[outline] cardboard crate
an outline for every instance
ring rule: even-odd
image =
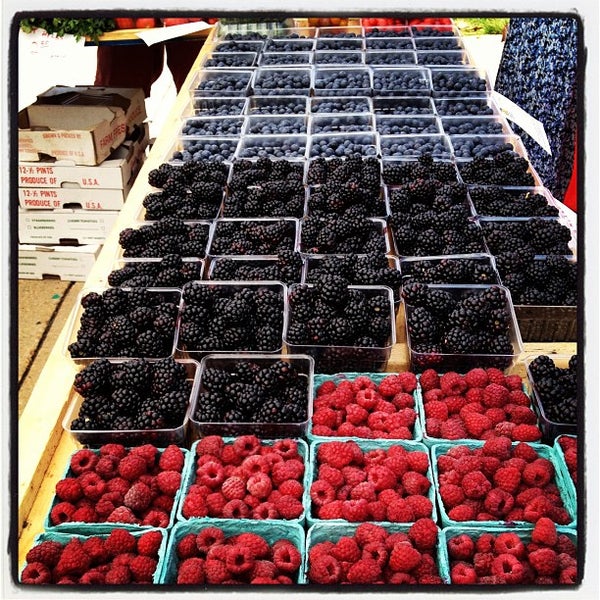
[[[146,117],[144,92],[141,88],[109,88],[94,86],[56,86],[39,95],[35,102],[19,112],[18,119],[19,128],[18,139],[19,160],[37,162],[46,156],[70,160],[79,165],[97,165],[107,158]]]
[[[45,210],[27,210],[18,208],[18,220],[19,242],[25,244],[103,244],[119,215],[119,211],[92,211],[69,209]]]
[[[18,279],[35,279],[58,278],[64,281],[85,281],[101,249],[99,244],[75,246],[63,246],[59,245],[49,246],[20,244],[18,248]]]

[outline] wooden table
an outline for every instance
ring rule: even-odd
[[[73,380],[78,368],[65,351],[69,326],[61,332],[18,423],[18,533],[18,554],[19,566],[24,563],[26,553],[32,547],[34,537],[43,531],[43,523],[52,499],[56,482],[62,477],[69,455],[81,446],[62,429],[62,421],[68,405]],[[107,287],[107,276],[115,266],[115,258],[119,250],[118,237],[121,230],[132,225],[140,211],[143,199],[152,189],[148,183],[148,172],[170,159],[170,152],[181,125],[181,117],[189,116],[185,111],[189,109],[189,91],[193,77],[204,61],[207,48],[204,44],[158,137],[129,194],[127,200],[86,281],[85,288]],[[403,325],[398,328],[398,343],[394,346],[386,371],[408,370],[409,360]],[[528,343],[522,356],[544,354],[573,354],[577,352],[575,343]],[[524,364],[519,361],[513,371],[525,377]],[[398,325],[403,321],[401,311],[398,316]],[[213,38],[212,30],[207,39]]]

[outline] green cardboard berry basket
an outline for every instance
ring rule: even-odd
[[[527,521],[457,521],[450,519],[439,493],[439,478],[437,464],[439,456],[446,454],[451,448],[459,446],[466,446],[472,449],[483,446],[484,441],[469,440],[461,444],[452,443],[436,444],[431,447],[431,456],[435,490],[442,527],[471,527],[475,528],[488,527],[532,527],[533,524]],[[555,471],[554,481],[559,489],[562,501],[572,520],[566,527],[575,528],[577,524],[577,506],[574,499],[567,490],[568,483],[558,464],[554,450],[550,447],[543,444],[527,443],[535,449],[539,456],[548,460],[553,464]],[[512,443],[513,449],[518,443]]]
[[[556,465],[563,475],[566,490],[571,496],[574,504],[576,505],[577,501],[577,487],[570,473],[566,463],[564,452],[559,442],[559,438],[567,437],[577,439],[577,435],[560,434],[554,441],[553,447],[556,457]]]
[[[309,527],[307,534],[306,541],[306,550],[304,558],[303,572],[306,582],[310,584],[308,580],[309,562],[309,553],[311,548],[318,543],[326,541],[337,542],[341,537],[346,536],[353,537],[360,523],[349,523],[347,522],[337,523],[321,521]],[[442,541],[442,531],[438,526],[438,539],[436,547],[436,561],[438,568],[439,574],[445,584],[450,584],[450,579],[447,556],[443,552],[445,545]],[[410,524],[387,523],[382,526],[391,534],[399,532],[407,533],[410,528]]]
[[[338,385],[341,381],[348,380],[353,381],[360,376],[367,376],[378,386],[384,378],[395,373],[390,372],[378,373],[367,372],[363,373],[359,372],[344,372],[330,375],[322,374],[315,374],[314,379],[313,404],[318,388],[326,381],[333,381]],[[423,441],[424,431],[423,422],[420,416],[422,412],[417,403],[421,401],[417,397],[417,388],[412,393],[415,403],[416,419],[413,428],[413,436],[411,440],[402,440],[419,442]],[[388,439],[386,438],[367,438],[336,436],[326,436],[314,435],[312,432],[312,417],[308,425],[307,437],[309,441],[322,441],[376,439]]]
[[[477,527],[463,526],[455,526],[445,527],[441,530],[440,541],[440,560],[444,562],[448,573],[450,573],[450,559],[447,546],[449,540],[460,535],[465,534],[475,541],[484,533],[490,533],[496,536],[502,533],[509,531],[517,534],[525,544],[531,542],[533,527],[531,523],[529,527],[512,526],[510,527],[500,525],[498,526],[488,526],[486,525]],[[577,546],[577,530],[572,528],[556,525],[557,534],[565,534]],[[449,583],[452,583],[449,576]]]
[[[207,517],[197,517],[187,518],[182,514],[183,504],[186,496],[190,487],[196,481],[196,449],[200,439],[193,443],[189,452],[189,456],[184,469],[184,474],[182,478],[181,494],[180,494],[176,510],[176,518],[178,522],[195,521],[211,521],[215,518]],[[308,445],[304,440],[296,438],[288,438],[294,440],[298,446],[298,451],[303,460],[305,468],[302,483],[304,488],[302,500],[304,511],[302,515],[296,519],[268,519],[269,523],[277,521],[288,523],[294,523],[301,526],[304,524],[310,500],[309,489],[309,469],[308,465],[309,449]],[[273,446],[277,439],[261,440],[262,446]],[[236,438],[222,438],[225,444],[232,444]],[[254,522],[262,522],[261,520],[251,519],[239,519]]]
[[[305,554],[305,529],[297,523],[288,522],[279,520],[275,521],[262,521],[243,519],[195,519],[189,521],[176,523],[174,527],[170,530],[165,557],[159,577],[159,583],[166,584],[176,584],[176,577],[179,561],[176,550],[177,543],[186,535],[190,533],[196,534],[208,527],[220,527],[228,538],[246,532],[250,532],[261,536],[272,546],[278,539],[286,539],[291,541],[299,551],[303,558]],[[301,563],[297,577],[296,583],[305,584],[304,572]]]
[[[380,449],[385,450],[393,446],[402,446],[408,451],[420,451],[426,453],[429,458],[429,465],[426,476],[431,483],[427,496],[432,503],[432,513],[431,517],[434,522],[438,521],[435,496],[434,483],[431,461],[431,456],[426,446],[419,442],[400,440],[366,440],[355,438],[351,440],[356,442],[363,452]],[[349,522],[343,519],[338,519],[322,520],[312,516],[312,503],[310,497],[310,486],[316,479],[318,471],[317,462],[317,452],[320,444],[331,442],[348,441],[343,438],[326,438],[325,441],[318,440],[311,442],[310,447],[309,472],[308,497],[308,503],[306,506],[306,523],[310,527],[316,524],[329,523],[339,525],[348,524]],[[412,523],[395,523],[388,521],[368,521],[385,527],[392,524],[398,525],[400,524],[409,525]]]
[[[89,535],[109,532],[116,527],[124,528],[132,532],[138,531],[142,532],[156,528],[148,525],[143,525],[126,523],[98,522],[90,523],[78,521],[66,522],[54,525],[51,523],[50,514],[55,505],[60,502],[59,497],[55,494],[52,499],[49,509],[44,520],[44,531],[49,532],[83,533]],[[189,459],[189,450],[181,447],[184,457],[184,465],[182,471],[182,475],[181,484],[174,498],[174,502],[170,514],[170,519],[167,528],[169,528],[175,523],[176,508],[179,502],[179,497],[181,496],[186,466]],[[77,451],[69,456],[65,470],[60,478],[63,479],[73,475],[70,466],[70,459]],[[100,454],[99,449],[91,449],[96,454]],[[159,453],[163,452],[165,448],[158,448]]]
[[[104,533],[92,532],[83,534],[63,532],[49,531],[39,534],[34,538],[33,547],[45,541],[53,541],[58,542],[64,545],[74,538],[84,541],[95,536],[106,539],[112,529],[128,529],[117,524],[112,525],[116,525]],[[153,583],[156,584],[160,583],[160,574],[162,571],[167,549],[168,533],[167,529],[163,528],[148,528],[134,531],[129,530],[134,537],[140,537],[141,535],[150,531],[160,531],[162,538],[158,551],[158,561],[156,569],[153,575]],[[20,571],[19,576],[19,580],[21,580],[21,575],[26,565],[25,563]],[[108,590],[115,586],[107,586]],[[84,529],[84,526],[79,529]]]

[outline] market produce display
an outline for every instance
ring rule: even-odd
[[[64,427],[81,446],[69,459],[46,514],[43,533],[28,551],[19,577],[22,584],[176,584],[196,587],[234,585],[428,584],[438,586],[575,584],[582,577],[577,531],[577,355],[556,363],[544,354],[522,364],[523,345],[516,306],[571,308],[577,304],[577,259],[573,252],[573,235],[491,97],[486,75],[473,67],[453,24],[365,19],[360,25],[327,21],[267,32],[215,30],[201,53],[171,148],[149,169],[139,217],[118,233],[119,254],[103,288],[81,296],[65,353],[78,365]],[[389,357],[401,344],[409,368],[397,370]]]

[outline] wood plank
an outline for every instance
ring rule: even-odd
[[[136,34],[145,30],[138,28],[131,28],[129,29],[118,29],[105,33],[98,37],[97,41],[86,36],[86,45],[103,45],[117,44],[122,43],[139,44],[146,43]],[[174,38],[172,40],[185,40],[204,39],[210,36],[215,27],[211,27],[210,29],[206,29]]]

